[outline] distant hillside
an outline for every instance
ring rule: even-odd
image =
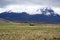
[[[0,18],[0,24],[3,23],[11,23],[11,21],[4,19]]]

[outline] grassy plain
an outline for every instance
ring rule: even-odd
[[[37,23],[20,23],[6,22],[0,22],[0,40],[60,40],[60,24],[51,24]],[[32,25],[31,26],[31,24],[32,24]]]

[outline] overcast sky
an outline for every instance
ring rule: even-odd
[[[22,11],[32,13],[36,13],[36,10],[41,8],[44,7],[49,7],[53,9],[56,13],[60,14],[60,0],[0,0],[0,13],[3,12],[11,10],[12,11],[17,12],[21,12],[19,11],[24,12]],[[23,5],[24,5],[24,6],[23,7]],[[40,11],[39,10],[39,12],[40,12]]]
[[[60,7],[60,0],[0,0],[0,7],[4,7],[8,5],[11,5],[14,4],[12,5],[17,4],[22,5],[20,4],[27,5],[44,5],[51,6]]]

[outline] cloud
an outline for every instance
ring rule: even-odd
[[[9,5],[3,8],[0,8],[0,13],[5,12],[9,12],[7,11],[14,12],[20,12],[18,13],[22,12],[26,12],[31,15],[34,14],[41,14],[41,13],[40,9],[43,8],[47,7],[46,6],[34,5]],[[52,7],[52,8],[55,12],[56,13],[60,15],[60,7]]]
[[[60,0],[0,0],[0,12],[3,12],[9,10],[7,9],[11,10],[10,9],[14,11],[18,11],[21,10],[21,11],[26,11],[25,9],[23,10],[23,8],[27,7],[28,6],[26,6],[22,7],[22,9],[19,7],[22,5],[28,5],[29,6],[30,5],[29,9],[28,7],[29,10],[27,10],[27,11],[32,13],[33,12],[35,12],[34,8],[35,9],[34,7],[39,5],[41,6],[45,6],[54,7],[52,8],[56,11],[54,12],[60,13],[59,9],[60,11],[60,7],[59,3],[60,5]],[[14,6],[15,4],[16,8]],[[33,10],[32,8],[33,6]],[[18,5],[19,5],[19,6],[18,7]],[[34,6],[34,5],[35,5],[36,6]],[[36,8],[37,8],[38,7],[36,7]],[[30,9],[30,8],[31,8],[32,9]],[[16,9],[17,9],[18,10],[16,10]]]
[[[3,7],[7,5],[15,4],[19,4],[20,6],[20,4],[29,5],[44,5],[51,6],[55,6],[60,7],[59,3],[60,5],[60,0],[0,0],[0,7]]]
[[[39,14],[41,13],[37,13],[37,10],[45,6],[35,5],[9,5],[4,8],[0,8],[0,13],[3,12],[12,10],[10,11],[15,12],[26,12],[30,14],[37,14],[35,13]]]

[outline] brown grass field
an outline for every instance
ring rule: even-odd
[[[0,40],[60,40],[60,24],[51,24],[37,23],[21,23],[7,22],[3,21],[3,23],[0,19]]]

